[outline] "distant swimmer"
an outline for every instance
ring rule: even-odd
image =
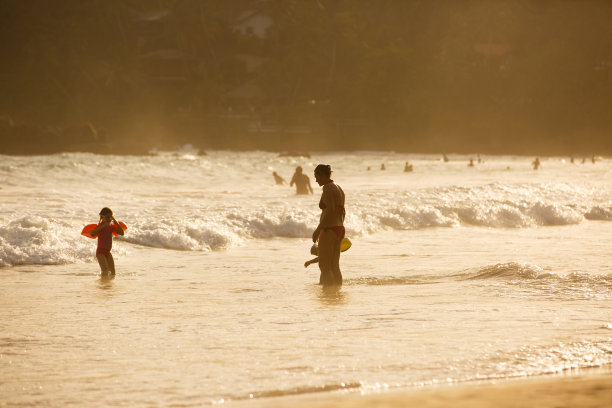
[[[538,170],[541,166],[541,165],[540,161],[538,157],[536,157],[532,164],[534,170]]]
[[[446,162],[444,163],[449,162],[449,160],[446,154],[443,154],[443,161]]]
[[[310,181],[309,177],[307,175],[303,174],[303,170],[301,166],[295,168],[295,172],[292,178],[290,184],[290,188],[294,183],[296,186],[296,194],[300,195],[305,194],[312,194],[313,192]]]
[[[385,164],[383,163],[382,162],[380,169],[381,170],[386,170]]]
[[[408,163],[410,162],[405,162],[404,171],[405,172],[412,172],[413,170],[413,165],[411,164]]]
[[[593,155],[591,160],[594,165],[596,163],[596,159],[595,155]]]
[[[483,159],[482,161],[480,154],[477,154],[477,161],[479,164],[483,163]]]
[[[575,163],[573,155],[571,156],[570,157],[570,163],[573,164]]]
[[[319,223],[312,236],[313,242],[318,242],[318,263],[321,274],[319,284],[326,285],[342,285],[342,276],[339,264],[341,248],[341,242],[345,235],[345,229],[343,224],[345,217],[345,195],[343,191],[331,178],[331,166],[320,164],[314,170],[315,179],[319,185],[323,187],[322,195],[319,203],[319,207],[322,211]]]
[[[101,271],[101,278],[115,278],[115,268],[113,256],[111,254],[113,235],[124,235],[124,227],[114,218],[112,210],[107,207],[105,207],[99,212],[100,220],[96,228],[90,232],[91,237],[97,237],[98,242],[97,246],[96,255]]]
[[[275,182],[277,185],[281,185],[286,184],[286,182],[284,178],[283,178],[274,171],[273,174],[275,181]]]
[[[371,166],[368,166],[366,170],[369,171],[371,170]]]
[[[474,159],[472,158],[470,158],[468,165],[468,167],[474,167]]]

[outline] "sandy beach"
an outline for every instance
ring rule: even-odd
[[[452,407],[457,408],[479,408],[490,407],[507,408],[528,407],[549,408],[578,407],[583,408],[612,407],[612,373],[592,372],[587,370],[587,374],[582,374],[531,379],[508,380],[497,383],[482,383],[478,384],[445,386],[420,390],[383,393],[375,395],[338,395],[331,398],[320,395],[310,395],[288,404],[286,400],[275,400],[261,401],[261,406],[274,407],[285,406],[319,408],[333,407],[338,408],[411,407],[428,408]]]

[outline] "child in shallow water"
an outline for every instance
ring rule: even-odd
[[[102,278],[114,278],[115,274],[115,269],[114,260],[111,253],[112,246],[113,232],[119,235],[124,235],[124,231],[122,227],[113,216],[112,209],[105,207],[99,212],[100,220],[97,227],[91,232],[91,236],[99,238],[96,253],[96,257],[101,268]]]
[[[305,262],[304,267],[308,267],[310,265],[314,263],[318,263],[319,259],[318,256],[317,257],[312,259]],[[311,248],[310,253],[313,255],[318,255],[318,247],[316,244],[313,244]]]

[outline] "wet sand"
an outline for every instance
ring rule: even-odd
[[[320,395],[312,395],[288,404],[294,407],[325,408],[329,407],[340,408],[405,407],[436,408],[446,407],[461,408],[483,408],[487,407],[506,408],[528,407],[549,408],[578,407],[583,408],[612,407],[612,371],[604,374],[585,374],[522,380],[512,380],[495,383],[485,383],[470,385],[447,386],[422,390],[382,393],[375,395],[337,395],[331,398]],[[264,405],[270,407],[288,406],[286,402],[268,400]]]

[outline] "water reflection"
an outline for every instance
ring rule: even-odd
[[[342,290],[342,286],[317,286],[317,293],[319,301],[326,305],[339,305],[346,304],[348,300],[348,297],[346,292]]]
[[[113,288],[114,286],[114,276],[112,277],[100,277],[97,282],[98,283],[98,287],[103,290],[109,290]]]

